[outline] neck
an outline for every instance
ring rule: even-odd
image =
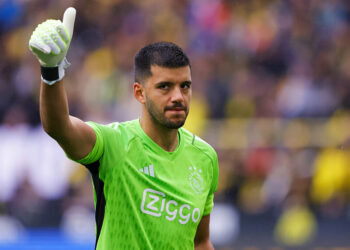
[[[178,129],[170,129],[163,126],[153,121],[149,118],[148,119],[144,116],[142,116],[140,120],[140,123],[142,128],[147,135],[156,143],[165,150],[169,152],[171,152],[175,150],[179,142],[178,137]]]

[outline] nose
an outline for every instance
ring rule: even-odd
[[[172,97],[171,101],[175,103],[182,103],[184,100],[184,98],[182,90],[180,87],[175,87],[173,90]]]

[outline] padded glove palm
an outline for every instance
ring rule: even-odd
[[[64,75],[64,69],[68,67],[69,63],[65,58],[73,35],[73,31],[76,12],[74,8],[70,7],[65,12],[63,18],[63,23],[59,20],[52,20],[50,19],[38,25],[32,34],[29,43],[29,47],[30,49],[40,62],[42,75],[42,80],[47,84],[51,85],[62,79]]]

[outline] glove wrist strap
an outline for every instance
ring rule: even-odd
[[[47,67],[43,65],[40,66],[41,70],[41,78],[43,82],[49,85],[52,85],[61,80],[62,80],[65,74],[65,69],[69,67],[71,65],[70,64],[65,57],[58,66],[52,67]]]
[[[46,67],[41,65],[40,67],[41,69],[41,75],[43,80],[46,81],[50,82],[59,79],[59,68],[58,66],[54,67]]]

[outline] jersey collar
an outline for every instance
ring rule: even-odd
[[[138,130],[141,137],[144,141],[147,144],[156,152],[163,155],[171,156],[175,157],[182,149],[183,146],[182,129],[181,127],[178,131],[178,136],[179,142],[175,150],[171,152],[165,150],[155,142],[146,134],[142,128],[140,123],[140,119],[138,119],[137,122],[137,130]]]

